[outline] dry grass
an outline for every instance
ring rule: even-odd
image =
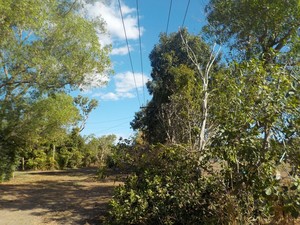
[[[58,225],[101,224],[101,219],[107,212],[108,203],[112,196],[114,187],[122,183],[116,180],[116,175],[112,174],[106,179],[100,182],[96,178],[96,168],[60,171],[34,172],[16,172],[14,180],[0,184],[0,225],[32,225],[37,224]]]

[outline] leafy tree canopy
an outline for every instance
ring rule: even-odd
[[[25,148],[23,139],[33,143],[37,140],[50,141],[56,141],[65,135],[67,126],[80,119],[72,98],[61,93],[88,86],[99,86],[103,84],[103,74],[109,72],[110,63],[108,55],[110,48],[106,46],[101,46],[98,35],[105,32],[104,23],[100,18],[92,19],[85,14],[84,7],[85,3],[91,3],[95,1],[45,0],[0,0],[0,137],[0,156],[4,159],[0,163],[0,177],[8,178],[10,173],[17,163],[19,150]],[[84,121],[88,114],[97,104],[94,100],[89,102],[83,98],[79,104]]]
[[[134,173],[116,193],[111,205],[109,224],[290,224],[299,222],[300,205],[299,154],[300,133],[299,58],[299,12],[300,4],[298,0],[210,0],[207,9],[209,25],[204,28],[206,34],[215,36],[219,44],[228,44],[231,52],[236,51],[232,62],[226,67],[207,75],[207,83],[197,79],[193,65],[199,67],[206,65],[205,61],[193,60],[199,55],[205,56],[205,52],[198,52],[200,46],[205,46],[197,42],[193,45],[188,37],[188,51],[181,51],[180,38],[174,41],[176,35],[162,38],[151,54],[153,80],[149,85],[153,98],[145,109],[137,114],[133,126],[142,128],[150,142],[162,143],[130,152],[134,157],[127,157],[128,161],[137,166]],[[170,129],[182,137],[191,130],[185,129],[185,134],[181,129],[185,124],[176,122],[174,115],[180,115],[183,121],[208,121],[203,133],[196,131],[195,137],[203,135],[206,142],[201,151],[191,151],[190,143],[180,140],[172,146],[165,140]],[[205,110],[191,110],[200,103]],[[142,155],[136,158],[137,152]],[[209,87],[204,89],[206,83]]]
[[[231,50],[236,50],[247,58],[257,54],[263,54],[270,53],[271,48],[277,52],[287,50],[287,48],[293,49],[299,41],[300,13],[300,4],[298,0],[237,0],[211,0],[206,8],[207,18],[209,24],[203,28],[207,35],[214,36],[219,43],[227,43]]]
[[[104,32],[103,22],[100,20],[88,20],[80,10],[79,5],[66,0],[35,1],[31,0],[20,1],[6,0],[0,0],[0,12],[1,16],[0,23],[1,30],[0,47],[0,95],[1,99],[17,97],[21,95],[42,93],[66,88],[66,87],[77,88],[83,85],[89,85],[90,77],[101,74],[109,66],[108,51],[109,49],[100,45],[97,34]]]
[[[152,80],[148,84],[149,93],[153,95],[152,99],[144,109],[137,113],[135,119],[131,124],[134,129],[140,129],[146,136],[150,142],[164,142],[168,139],[174,139],[175,131],[168,130],[167,127],[173,126],[178,132],[178,136],[182,136],[185,131],[179,132],[181,128],[185,129],[184,120],[188,121],[190,119],[183,115],[187,115],[187,108],[191,108],[199,106],[199,102],[194,102],[201,93],[200,78],[196,66],[189,58],[184,42],[185,40],[192,49],[200,65],[205,67],[210,57],[210,49],[208,45],[204,43],[200,37],[188,33],[187,30],[183,29],[176,33],[171,34],[168,36],[164,34],[161,35],[159,44],[155,46],[150,55],[152,70],[151,74]],[[180,119],[180,117],[185,118],[181,122],[175,118]],[[174,122],[174,126],[169,123],[172,121]]]

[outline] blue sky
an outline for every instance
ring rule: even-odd
[[[141,106],[146,105],[147,101],[151,99],[144,84],[150,79],[151,68],[150,66],[149,55],[154,46],[159,40],[159,34],[167,31],[167,24],[170,5],[171,0],[138,0],[140,29],[141,33],[141,39],[142,59],[143,67],[141,67],[141,63],[137,14],[136,5],[136,0],[120,0],[132,61],[133,69],[135,76],[133,76],[130,62],[120,13],[118,0],[108,0],[105,5],[103,2],[98,2],[93,5],[87,5],[86,10],[90,16],[100,16],[105,20],[107,31],[109,35],[99,35],[99,39],[102,44],[112,44],[113,49],[110,56],[112,63],[114,74],[108,78],[108,84],[100,88],[87,90],[79,94],[99,100],[99,107],[91,113],[85,128],[82,132],[83,135],[95,134],[97,136],[115,134],[119,137],[129,138],[134,132],[130,128],[130,122],[133,120],[135,112],[139,111]],[[185,21],[185,25],[191,33],[198,34],[205,21],[204,7],[208,0],[190,0],[190,3]],[[175,32],[180,28],[183,22],[188,0],[172,0],[172,5],[168,29],[168,33]]]

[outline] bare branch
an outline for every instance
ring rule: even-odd
[[[202,79],[204,78],[203,73],[200,67],[200,65],[196,56],[194,52],[189,45],[187,40],[183,39],[185,38],[183,37],[181,32],[180,31],[181,38],[183,42],[185,47],[186,47],[186,50],[188,54],[189,59],[190,59],[195,66],[196,66],[199,73]]]
[[[208,129],[207,125],[209,114],[209,107],[208,109],[209,103],[209,94],[208,90],[209,76],[211,72],[211,69],[215,62],[219,53],[221,48],[219,46],[219,48],[216,53],[214,52],[216,44],[214,44],[212,51],[211,51],[209,59],[205,67],[205,71],[202,71],[203,66],[201,66],[197,59],[197,58],[193,50],[189,45],[187,39],[186,41],[180,32],[181,38],[186,49],[189,58],[196,67],[200,76],[202,80],[202,90],[203,94],[202,105],[202,113],[201,111],[202,120],[200,125],[199,146],[199,152],[202,152],[206,147],[209,142],[210,138],[216,134],[216,129],[212,129],[211,125]]]

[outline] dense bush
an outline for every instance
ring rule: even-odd
[[[107,224],[231,224],[277,224],[285,224],[292,221],[293,217],[298,217],[300,193],[299,179],[292,182],[282,183],[272,175],[268,176],[263,171],[258,179],[250,185],[250,177],[246,175],[231,173],[230,168],[226,166],[220,167],[210,161],[201,160],[201,165],[197,154],[188,152],[185,147],[177,146],[156,146],[148,150],[139,161],[135,162],[135,173],[129,176],[124,186],[119,186],[111,203],[110,215],[107,220]]]
[[[40,170],[44,170],[49,169],[50,165],[50,158],[43,149],[35,149],[31,151],[30,157],[28,160],[26,165],[27,169]]]
[[[220,180],[218,176],[203,176],[204,167],[198,163],[196,155],[187,152],[184,147],[167,147],[161,146],[150,149],[148,153],[144,155],[143,160],[136,162],[136,173],[128,178],[124,186],[120,186],[117,190],[114,198],[111,203],[112,208],[108,222],[110,224],[200,224],[204,223],[209,224],[219,224],[223,218],[216,214],[218,208],[231,207],[226,205],[227,199],[219,199],[218,193],[225,192],[225,187]],[[219,203],[214,205],[217,201]]]
[[[16,159],[15,152],[11,151],[7,146],[0,145],[0,162],[1,160],[0,167],[0,182],[7,180],[8,180],[13,176],[13,172],[14,172],[17,165]]]
[[[112,209],[110,217],[110,224],[173,224],[177,221],[197,220],[197,218],[193,218],[193,211],[197,214],[201,212],[201,208],[197,202],[200,198],[203,187],[204,180],[200,176],[201,170],[192,158],[186,154],[183,154],[183,149],[179,148],[166,148],[159,152],[154,148],[146,155],[154,157],[145,157],[143,161],[136,162],[136,174],[129,177],[124,186],[120,186],[116,191],[116,194],[111,203]]]
[[[20,148],[17,143],[17,140],[14,138],[9,138],[5,139],[3,133],[2,134],[0,130],[0,182],[8,180],[13,177],[13,173],[17,167],[18,165],[18,157],[20,152]]]

